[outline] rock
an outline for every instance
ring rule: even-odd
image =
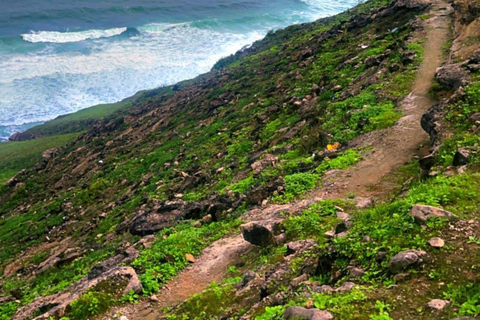
[[[146,249],[151,248],[155,241],[155,236],[153,235],[148,235],[139,240],[138,244],[143,245]]]
[[[58,155],[58,148],[52,148],[47,150],[42,153],[42,158],[44,162],[48,162],[49,161]]]
[[[319,293],[329,292],[333,292],[336,290],[331,287],[332,286],[327,285],[324,285],[320,286],[313,286],[312,289],[314,292]]]
[[[152,212],[144,212],[146,213],[141,213],[132,221],[130,225],[129,230],[132,235],[138,235],[142,236],[154,234],[163,229],[169,227],[171,227],[177,224],[181,217],[181,213],[177,212],[170,214],[160,214]]]
[[[310,299],[306,301],[305,304],[305,308],[310,309],[314,308],[315,304],[314,306],[314,301]]]
[[[242,287],[246,286],[249,282],[257,278],[258,276],[258,274],[253,271],[247,271],[244,275],[242,281]]]
[[[209,214],[207,215],[202,218],[202,223],[204,224],[208,224],[212,222],[213,220],[213,218],[211,214]]]
[[[330,312],[317,309],[308,309],[297,306],[293,306],[295,307],[290,307],[285,311],[284,316],[285,319],[306,320],[329,320],[333,319],[333,315]]]
[[[316,245],[316,244],[315,240],[299,240],[301,241],[296,241],[288,243],[287,246],[287,250],[285,256],[291,255],[301,251],[304,251]]]
[[[469,64],[479,64],[480,62],[480,50],[475,51],[470,57],[469,60]]]
[[[333,291],[337,292],[346,292],[351,290],[355,287],[355,283],[351,282],[346,282],[342,285]]]
[[[138,215],[130,222],[128,228],[131,234],[143,236],[154,234],[163,229],[169,227],[176,225],[180,220],[187,219],[200,219],[202,215],[207,209],[207,203],[186,202],[176,200],[178,201],[169,201],[163,202],[155,207],[153,210],[147,208],[143,211],[139,211]]]
[[[442,85],[448,88],[456,90],[460,87],[464,87],[470,83],[470,76],[468,72],[461,67],[461,64],[450,64],[452,65],[447,65],[438,69],[435,76],[437,81]]]
[[[355,267],[353,267],[350,271],[349,275],[349,279],[352,279],[359,278],[365,275],[365,271],[363,269]]]
[[[203,224],[199,221],[194,221],[190,224],[192,224],[192,226],[196,228],[200,228],[202,225]]]
[[[430,154],[430,155],[424,157],[419,160],[420,169],[428,171],[432,168],[435,163],[435,158],[434,154]]]
[[[415,60],[416,56],[416,52],[412,50],[407,50],[402,53],[402,63],[403,65],[407,65],[413,63]]]
[[[270,154],[266,154],[262,159],[255,162],[251,165],[251,168],[254,170],[255,174],[260,174],[266,167],[271,166],[275,166],[275,163],[278,162],[279,159],[276,157]]]
[[[401,68],[400,64],[396,63],[392,63],[389,67],[389,71],[392,73],[400,70]]]
[[[432,238],[428,241],[429,245],[435,248],[440,248],[444,247],[445,244],[444,240],[438,237],[433,237],[435,238]]]
[[[120,320],[129,320],[126,316],[122,315],[119,319]]]
[[[410,211],[410,215],[420,222],[424,222],[430,219],[435,217],[448,219],[450,220],[459,218],[456,215],[450,212],[436,207],[425,205],[415,204]]]
[[[159,300],[157,296],[155,295],[153,295],[150,297],[150,301],[155,302],[159,302]]]
[[[466,149],[462,148],[461,148],[457,150],[454,156],[453,162],[453,166],[460,166],[468,164],[468,159],[470,155],[470,151]]]
[[[290,283],[290,285],[294,288],[295,288],[299,287],[302,283],[307,281],[309,278],[307,274],[303,274],[299,276],[298,277],[293,279]]]
[[[340,219],[345,222],[350,221],[350,215],[346,214],[348,213],[341,212],[337,212],[336,216]]]
[[[347,231],[348,231],[349,227],[350,227],[350,223],[348,222],[343,221],[339,223],[338,223],[335,229],[335,235],[338,235],[343,233]]]
[[[398,282],[404,281],[405,280],[409,278],[410,276],[410,274],[406,273],[399,273],[394,276],[394,279]]]
[[[86,276],[68,288],[65,292],[43,297],[39,297],[29,304],[19,308],[11,320],[19,320],[32,318],[36,315],[40,315],[36,319],[42,319],[51,317],[55,318],[59,318],[63,317],[68,306],[75,300],[92,288],[101,286],[113,279],[125,279],[126,283],[121,292],[126,295],[132,290],[136,293],[142,292],[142,285],[134,269],[130,267],[116,267],[92,279]]]
[[[185,254],[185,256],[186,260],[190,263],[195,263],[196,259],[195,258],[192,254],[187,254],[189,253]]]
[[[417,263],[423,262],[421,258],[426,253],[424,251],[412,250],[408,250],[399,253],[390,259],[389,264],[389,270],[393,273],[399,273],[408,267]]]
[[[332,230],[328,231],[324,233],[324,237],[328,239],[331,239],[335,237],[335,230]]]
[[[372,198],[364,197],[359,197],[354,199],[356,208],[363,209],[365,209],[373,206],[373,200]]]
[[[434,299],[429,302],[428,302],[427,306],[430,308],[438,310],[443,310],[449,303],[450,305],[450,301],[446,300],[436,299]]]
[[[241,226],[241,230],[244,238],[246,241],[258,246],[264,247],[275,244],[275,240],[272,229],[257,222],[250,222]]]
[[[381,62],[381,60],[376,57],[367,57],[364,62],[366,68],[370,68],[376,66],[378,66]]]

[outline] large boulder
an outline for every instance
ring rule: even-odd
[[[412,250],[408,250],[399,253],[392,257],[389,262],[389,270],[393,273],[400,273],[408,267],[418,263],[422,262],[421,256],[425,255],[425,251]]]
[[[437,81],[442,85],[448,88],[456,90],[460,87],[463,87],[469,84],[471,79],[469,74],[466,70],[462,68],[461,64],[450,64],[452,65],[447,65],[438,69],[435,76]]]
[[[306,320],[329,320],[333,319],[333,315],[327,311],[316,309],[307,309],[302,307],[296,306],[292,306],[294,307],[290,307],[285,311],[284,316],[285,319]]]
[[[425,222],[432,218],[443,218],[451,220],[459,218],[454,214],[448,211],[432,206],[416,204],[411,208],[410,215],[420,222]]]
[[[208,206],[204,203],[195,203],[193,202],[189,203],[181,201],[168,201],[160,204],[151,210],[145,211],[140,211],[136,217],[129,223],[129,230],[131,234],[136,235],[144,236],[156,233],[162,229],[176,225],[180,220],[187,219],[197,219],[201,218],[203,213],[206,213]]]
[[[244,238],[246,241],[258,246],[264,247],[275,244],[275,239],[272,228],[267,225],[263,225],[258,222],[249,222],[241,226],[241,230]]]

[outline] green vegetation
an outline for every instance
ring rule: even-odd
[[[197,228],[195,228],[189,223],[181,224],[174,228],[163,229],[157,236],[157,240],[150,249],[145,249],[137,259],[132,264],[139,272],[145,294],[151,294],[156,292],[160,289],[161,285],[174,276],[188,264],[185,254],[197,255],[210,243],[225,236],[228,232],[239,227],[239,221],[235,220],[229,222],[214,223]]]
[[[64,291],[73,283],[88,274],[95,265],[141,240],[128,232],[131,220],[143,212],[162,212],[167,201],[202,202],[220,204],[213,223],[200,225],[200,221],[185,221],[181,214],[172,218],[172,226],[158,232],[151,247],[140,247],[140,256],[130,264],[140,276],[145,296],[153,294],[188,265],[186,254],[199,255],[201,250],[239,227],[238,217],[249,205],[267,198],[279,203],[294,201],[316,187],[327,170],[348,168],[361,160],[361,150],[343,150],[348,141],[362,134],[392,126],[401,116],[395,104],[411,89],[415,70],[422,56],[421,43],[409,43],[413,31],[410,21],[420,13],[415,10],[403,10],[394,18],[370,19],[360,26],[350,27],[351,18],[359,14],[371,16],[376,8],[392,1],[372,0],[338,16],[273,32],[245,52],[219,61],[214,72],[177,85],[141,93],[122,103],[95,107],[51,121],[26,133],[48,137],[20,143],[0,145],[0,182],[5,181],[19,170],[32,167],[47,147],[65,145],[57,159],[38,171],[28,170],[16,188],[0,187],[0,270],[15,269],[0,281],[1,295],[19,292],[20,303],[10,302],[0,307],[1,319],[10,317],[16,309],[39,297]],[[374,264],[371,257],[385,249],[389,257],[405,248],[425,248],[425,239],[445,228],[442,221],[431,222],[424,230],[409,217],[408,210],[414,202],[441,205],[465,217],[475,206],[473,194],[478,192],[477,174],[451,177],[440,176],[424,183],[416,181],[411,191],[404,197],[368,210],[357,211],[351,203],[337,200],[319,202],[301,213],[286,217],[284,228],[289,240],[316,238],[318,247],[292,261],[292,276],[301,269],[306,259],[333,244],[322,235],[340,222],[335,215],[339,206],[349,211],[355,223],[348,236],[332,240],[340,258],[335,262],[342,272],[353,258],[367,271],[362,281],[380,286],[394,282],[386,271],[385,262]],[[231,279],[213,284],[202,294],[196,295],[170,315],[170,319],[213,319],[227,314],[233,318],[246,312],[246,307],[235,309],[244,297],[235,296],[240,276],[248,268],[266,272],[266,268],[284,261],[286,247],[251,250],[243,259],[244,265],[230,267]],[[389,319],[392,311],[388,304],[372,298],[364,287],[347,293],[312,294],[316,306],[330,309],[339,317],[361,312],[373,319]],[[135,303],[143,298],[133,291],[121,297],[102,288],[95,288],[78,298],[66,312],[70,320],[88,319],[119,303]],[[74,260],[30,277],[30,273],[52,254],[41,246],[48,241],[56,244],[69,236],[73,244],[86,252]],[[289,296],[286,304],[257,311],[258,319],[278,319],[286,306],[306,303],[300,296]],[[474,146],[472,137],[460,136],[444,153],[444,163],[449,162],[455,145]],[[251,165],[265,158],[267,154],[279,159],[257,171]],[[418,54],[414,62],[403,64],[401,52],[412,49]],[[469,291],[457,299],[458,306],[475,303]],[[329,274],[321,274],[311,280],[334,284]],[[359,243],[367,233],[373,240],[367,244]],[[262,195],[262,199],[250,199],[252,192]],[[10,264],[21,256],[17,270]],[[78,132],[83,132],[81,140],[73,141]],[[476,99],[474,88],[467,95]],[[330,151],[332,144],[343,148]],[[346,280],[347,274],[342,274],[339,282]],[[197,217],[206,216],[206,208]]]

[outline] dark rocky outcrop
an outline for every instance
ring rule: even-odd
[[[265,247],[275,244],[275,239],[272,228],[268,225],[264,225],[258,222],[250,222],[241,226],[242,233],[245,240],[253,244],[258,246]]]
[[[469,72],[464,69],[461,64],[451,64],[440,68],[436,73],[435,77],[438,82],[448,88],[456,90],[457,89],[465,86],[470,83],[471,79]]]

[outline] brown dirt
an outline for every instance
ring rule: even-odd
[[[377,196],[382,193],[387,193],[391,187],[388,183],[388,177],[394,170],[411,161],[416,157],[427,155],[429,137],[420,126],[421,116],[437,102],[431,99],[429,93],[436,70],[444,60],[442,56],[444,43],[448,40],[450,34],[451,14],[453,10],[444,0],[434,0],[432,5],[431,12],[434,16],[425,22],[426,26],[424,60],[418,71],[412,92],[404,98],[400,105],[403,116],[393,127],[363,135],[352,141],[350,145],[356,147],[372,147],[364,153],[362,161],[352,168],[343,171],[333,172],[333,177],[326,180],[323,188],[314,192],[312,196],[316,198],[344,198],[351,194],[358,196]]]
[[[332,178],[327,179],[323,187],[313,192],[306,200],[286,205],[269,205],[265,207],[252,209],[242,217],[244,221],[262,220],[278,218],[279,212],[293,212],[309,206],[312,202],[327,198],[345,198],[352,193],[358,196],[377,196],[388,191],[388,175],[417,156],[426,154],[424,146],[428,143],[428,136],[420,127],[421,116],[435,103],[428,95],[436,69],[441,66],[443,59],[442,55],[444,43],[449,39],[452,7],[443,0],[433,0],[431,10],[433,17],[425,22],[425,47],[424,60],[418,71],[413,91],[401,102],[400,106],[404,115],[393,127],[364,135],[352,142],[352,146],[364,147],[371,146],[370,150],[364,153],[363,158],[357,165],[349,169],[334,173]],[[244,241],[241,234],[217,241],[206,249],[192,266],[182,272],[157,294],[158,302],[143,300],[136,305],[130,305],[112,310],[100,319],[108,319],[118,313],[127,316],[131,320],[151,320],[161,318],[163,308],[173,306],[187,299],[192,295],[203,291],[210,282],[221,280],[231,264],[250,249],[251,245]],[[371,186],[377,186],[374,191]]]

